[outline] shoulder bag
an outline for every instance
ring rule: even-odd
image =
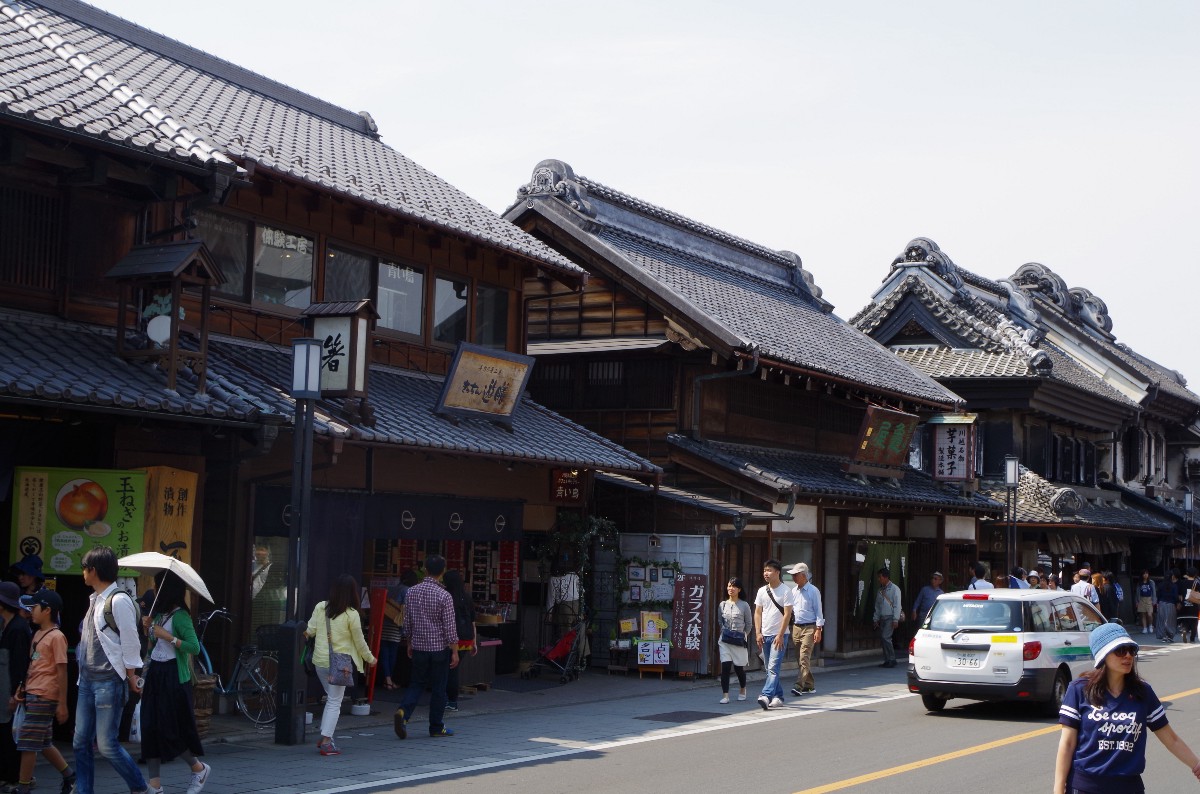
[[[354,682],[355,667],[350,654],[334,651],[332,642],[331,625],[331,620],[328,614],[328,602],[326,608],[327,639],[329,648],[328,652],[329,660],[329,684],[333,686],[351,686]]]
[[[770,586],[771,585],[766,585],[768,595],[781,614],[786,614],[784,609],[776,599]],[[794,624],[794,614],[793,614],[786,629],[786,630],[790,630]]]
[[[725,602],[722,602],[719,616],[721,627],[720,642],[730,645],[740,647],[748,647],[747,635],[745,631],[736,631],[728,628],[726,624],[723,612]]]
[[[1196,605],[1200,605],[1200,590],[1197,589],[1197,583],[1200,583],[1200,579],[1194,580],[1192,584],[1185,593],[1185,601],[1189,604]]]

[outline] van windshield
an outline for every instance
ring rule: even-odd
[[[951,599],[937,601],[930,613],[926,627],[931,630],[952,632],[961,630],[972,631],[1021,631],[1023,624],[1021,617],[1021,603],[1013,601],[985,600],[964,600]]]

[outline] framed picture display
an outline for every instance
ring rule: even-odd
[[[630,602],[640,602],[642,599],[642,586],[635,584],[630,586],[629,594],[630,593],[629,598]]]
[[[646,581],[646,568],[643,566],[630,565],[628,569],[628,580],[632,582],[637,581]]]
[[[675,572],[673,568],[661,568],[661,576],[663,580],[674,580],[675,576]]]
[[[649,582],[659,582],[659,569],[655,567],[652,567],[648,569]]]

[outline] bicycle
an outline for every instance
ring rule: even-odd
[[[196,627],[201,651],[194,658],[195,670],[216,679],[215,689],[217,694],[232,697],[238,710],[257,726],[261,727],[273,723],[277,717],[276,706],[276,692],[279,669],[278,660],[273,650],[262,650],[264,630],[275,630],[272,626],[259,626],[259,645],[241,645],[227,686],[223,683],[219,674],[214,671],[211,659],[204,645],[204,636],[210,622],[215,618],[232,623],[233,616],[223,608],[218,608],[197,619]]]

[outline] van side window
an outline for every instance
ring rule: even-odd
[[[1051,632],[1057,630],[1057,625],[1054,614],[1049,604],[1041,603],[1034,603],[1029,605],[1029,624],[1026,630],[1037,632]]]
[[[1058,631],[1079,631],[1079,623],[1074,610],[1072,602],[1068,599],[1064,599],[1053,602],[1053,606],[1058,625]]]
[[[1081,630],[1089,632],[1106,622],[1099,612],[1089,604],[1075,604],[1076,608],[1081,616]]]

